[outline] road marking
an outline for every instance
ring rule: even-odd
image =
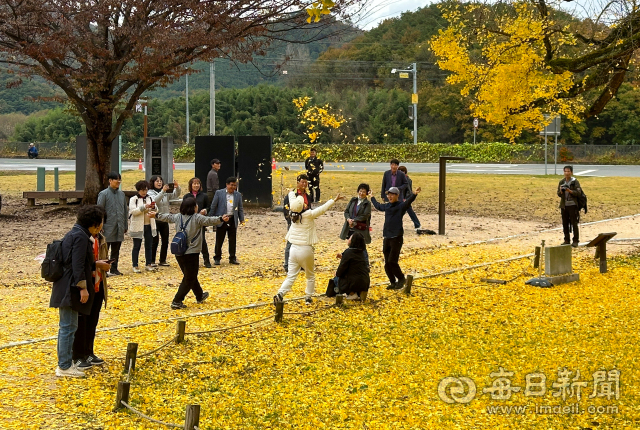
[[[593,169],[595,170],[587,170],[579,172],[574,173],[574,175],[584,175],[588,173],[597,171],[597,169]]]

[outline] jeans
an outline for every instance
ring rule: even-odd
[[[143,234],[144,238],[145,257],[146,265],[150,265],[153,261],[153,255],[152,257],[153,247],[153,239],[151,225],[145,225]],[[133,241],[132,257],[132,261],[133,267],[138,267],[139,254],[143,240],[143,239],[134,238]]]
[[[216,232],[216,238],[214,260],[221,260],[222,246],[224,242],[225,236],[228,236],[229,246],[228,244],[229,254],[229,260],[231,261],[236,259],[236,248],[237,228],[235,224],[234,216],[231,216],[227,222],[223,222],[223,224],[218,226]]]
[[[287,277],[281,286],[278,292],[283,296],[287,294],[291,289],[301,268],[304,269],[307,283],[305,292],[305,296],[309,298],[312,296],[315,291],[315,279],[314,256],[314,248],[310,245],[297,245],[293,244],[291,246]]]
[[[403,236],[399,236],[392,238],[383,238],[383,252],[385,264],[384,267],[387,275],[391,283],[404,280],[405,277],[399,265],[399,257],[403,242]]]
[[[157,250],[160,240],[162,241],[161,246],[159,263],[165,263],[167,257],[169,238],[169,224],[165,222],[156,220],[156,225],[157,235],[153,238],[152,257],[152,263],[156,263]]]
[[[59,325],[57,349],[58,361],[58,367],[63,370],[69,369],[72,365],[72,352],[75,334],[78,327],[78,312],[74,311],[71,307],[59,307]]]
[[[579,243],[579,226],[578,228],[579,210],[576,204],[571,206],[567,206],[563,209],[561,209],[562,220],[564,236],[564,241],[568,243],[571,237],[570,234],[572,228],[573,232],[573,242]]]
[[[119,255],[122,242],[109,242],[108,244],[107,242],[108,250],[110,247],[111,253],[111,257],[109,257],[115,261],[111,264],[110,272],[114,272],[118,270]]]
[[[173,301],[178,303],[182,303],[189,291],[193,291],[195,296],[198,301],[202,299],[203,291],[198,279],[199,263],[199,253],[193,253],[191,254],[186,254],[182,256],[176,256],[176,259],[183,274],[183,278]]]
[[[94,342],[101,309],[104,298],[104,289],[101,283],[99,291],[95,294],[90,315],[78,314],[78,325],[73,344],[73,360],[84,359],[88,356],[94,354]]]
[[[407,213],[411,219],[414,224],[414,226],[416,229],[421,226],[420,222],[412,207],[410,205],[407,211],[407,212]]]

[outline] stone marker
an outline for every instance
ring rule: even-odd
[[[545,274],[548,276],[552,276],[573,273],[572,268],[572,247],[569,245],[557,246],[545,247],[545,254],[544,258],[545,268]]]

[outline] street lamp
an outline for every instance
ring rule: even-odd
[[[414,126],[413,135],[413,143],[417,145],[417,105],[418,101],[417,88],[417,70],[416,63],[412,63],[408,69],[399,69],[393,68],[391,71],[392,74],[399,73],[399,78],[409,78],[408,74],[412,72],[413,78],[413,91],[412,95],[413,115]]]

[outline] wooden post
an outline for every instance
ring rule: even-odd
[[[37,191],[45,191],[46,185],[46,177],[45,168],[43,167],[37,167]]]
[[[128,373],[134,371],[136,362],[137,355],[138,345],[137,343],[127,343],[127,350],[125,358],[124,373]]]
[[[60,168],[56,167],[54,169],[54,189],[55,191],[59,191],[59,169]],[[66,200],[65,203],[66,205]]]
[[[598,252],[600,260],[600,273],[607,273],[607,268],[606,247],[606,241],[602,241],[598,246]]]
[[[180,343],[184,342],[185,333],[186,325],[186,321],[182,320],[178,320],[180,321],[177,321],[176,336],[176,343]]]
[[[67,198],[60,197],[59,200],[59,205],[62,206],[66,206],[67,204]]]
[[[113,410],[114,412],[124,407],[121,402],[122,401],[128,404],[129,402],[129,398],[130,384],[129,382],[119,381],[117,389],[116,402],[115,406]]]
[[[193,430],[195,426],[199,426],[200,410],[200,405],[187,405],[186,409],[186,413],[184,429],[187,430]]]
[[[541,246],[536,246],[535,249],[535,254],[533,266],[534,268],[538,268],[540,263]]]
[[[31,207],[35,206],[35,198],[27,198],[27,206]]]
[[[404,289],[406,294],[409,295],[411,294],[411,291],[413,279],[413,275],[407,275],[406,281]]]
[[[344,301],[344,296],[341,294],[337,294],[335,298],[335,304],[338,305],[343,305]]]
[[[276,303],[275,308],[276,306],[275,322],[280,323],[281,323],[283,319],[284,303],[283,301],[280,301]]]
[[[439,222],[438,235],[445,235],[445,212],[446,190],[446,159],[440,156],[439,163],[439,201],[438,208]]]

